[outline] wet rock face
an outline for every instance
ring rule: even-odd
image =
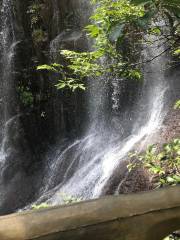
[[[150,175],[144,169],[138,168],[140,169],[135,169],[130,172],[129,171],[127,167],[128,163],[130,162],[123,160],[116,169],[111,177],[107,182],[104,187],[102,191],[102,196],[106,195],[121,194],[133,193],[150,190],[152,187]]]
[[[46,39],[38,45],[34,42],[30,16],[27,12],[32,2],[30,1],[13,0],[13,18],[15,31],[18,42],[15,48],[13,60],[14,61],[13,72],[14,90],[16,91],[15,102],[11,107],[13,111],[13,115],[19,116],[8,129],[8,138],[6,142],[8,153],[6,157],[6,165],[2,166],[0,188],[1,195],[0,204],[0,214],[8,213],[17,210],[32,201],[35,196],[43,178],[43,173],[42,168],[44,157],[48,149],[57,139],[66,137],[71,138],[80,135],[83,129],[82,119],[85,119],[84,109],[85,102],[83,92],[72,93],[67,91],[59,91],[54,87],[56,80],[46,74],[39,74],[36,70],[37,65],[48,63],[56,60],[56,56],[52,60],[51,49],[53,42],[57,53],[60,49],[72,49],[81,50],[86,49],[87,43],[85,35],[80,31],[87,22],[89,1],[79,0],[75,1],[61,0],[43,0],[41,6],[42,28],[46,35]],[[24,93],[29,93],[32,98],[32,104],[26,105],[22,101],[22,97]],[[23,93],[18,90],[23,88]],[[3,4],[0,0],[0,7]],[[9,152],[9,146],[11,146],[11,150]]]
[[[156,178],[156,176],[153,176],[149,173],[143,169],[139,168],[129,172],[127,168],[128,162],[126,161],[122,161],[114,172],[113,176],[108,180],[103,190],[102,195],[111,195],[115,193],[118,194],[130,193],[135,192],[147,191],[153,188],[155,183],[157,183]],[[164,143],[170,142],[171,140],[175,138],[179,138],[180,134],[180,110],[173,110],[172,106],[171,109],[168,113],[166,119],[165,117],[164,123],[162,127],[157,133],[153,135],[153,139],[150,139],[149,145],[150,144],[154,143],[159,145],[160,147]],[[138,149],[138,144],[137,147]]]
[[[114,172],[113,176],[108,180],[103,190],[102,195],[110,195],[116,193],[116,194],[120,194],[145,191],[152,189],[157,182],[156,175],[153,176],[149,173],[143,169],[139,168],[129,172],[127,168],[128,162],[126,161],[122,161]],[[150,144],[154,143],[160,145],[158,146],[162,146],[163,143],[171,142],[170,141],[175,138],[179,138],[180,134],[180,110],[173,110],[173,107],[171,107],[164,121],[164,123],[161,129],[154,135],[153,134],[153,139],[150,139],[149,145]],[[137,147],[138,149],[138,144]]]
[[[31,2],[15,1],[14,5],[16,14],[15,17],[17,19],[16,30],[21,40],[18,46],[15,57],[16,67],[16,84],[21,86],[25,89],[29,88],[33,98],[33,106],[29,107],[24,106],[19,100],[20,110],[23,115],[22,120],[29,143],[36,153],[41,145],[45,145],[56,140],[57,136],[64,137],[64,136],[73,134],[78,130],[82,129],[81,119],[84,118],[83,93],[78,93],[73,94],[67,92],[57,91],[54,86],[58,80],[53,77],[46,74],[39,74],[35,69],[37,65],[48,63],[54,61],[60,61],[59,56],[52,56],[51,49],[52,47],[56,51],[55,55],[58,55],[59,49],[72,49],[81,50],[86,49],[87,43],[85,35],[80,31],[87,22],[88,16],[88,9],[89,1],[80,0],[76,1],[64,1],[53,0],[49,1],[45,0],[41,4],[42,29],[46,32],[46,40],[42,43],[38,45],[34,42],[32,37],[33,33],[30,16],[27,12]],[[31,136],[32,129],[36,138]]]
[[[161,144],[163,142],[168,142],[175,138],[178,138],[180,135],[180,111],[179,109],[175,110],[171,109],[167,115],[167,116],[164,122],[164,127],[163,127],[159,137],[160,137]]]
[[[73,50],[82,51],[87,49],[87,40],[85,34],[81,31],[88,21],[88,17],[90,13],[89,6],[89,1],[80,0],[76,1],[66,1],[52,1],[51,4],[52,16],[52,20],[50,25],[48,49],[49,53],[49,61],[54,62],[61,62],[62,60],[59,54],[59,49],[68,49]],[[51,102],[53,111],[50,115],[50,124],[55,123],[50,129],[55,129],[53,136],[59,135],[58,136],[68,135],[72,133],[77,135],[83,131],[82,119],[86,118],[85,113],[85,107],[86,103],[84,93],[82,92],[78,92],[74,93],[57,91],[54,87],[51,92],[52,96]],[[52,83],[52,80],[56,83],[57,79],[49,79]]]
[[[77,1],[71,0],[64,0],[60,1],[53,1],[55,2],[51,4],[57,7],[58,6],[59,15],[60,23],[63,29],[67,28],[67,27],[72,29],[83,28],[84,26],[88,21],[88,16],[90,13],[90,5],[89,1],[85,0],[75,0]],[[53,4],[55,3],[56,5]]]
[[[43,73],[41,74],[35,70],[37,65],[44,64],[61,60],[58,53],[60,49],[72,49],[81,50],[86,49],[87,43],[84,34],[82,34],[81,30],[86,23],[88,18],[88,7],[89,1],[75,1],[43,0],[41,6],[42,28],[46,35],[46,40],[38,44],[33,39],[33,30],[31,26],[31,22],[30,15],[26,14],[32,1],[21,2],[23,1],[16,1],[18,24],[18,33],[22,33],[21,36],[22,41],[19,45],[16,58],[16,62],[18,63],[17,82],[25,88],[28,88],[32,94],[33,98],[33,105],[29,107],[25,106],[19,100],[19,105],[22,116],[21,121],[24,128],[26,137],[33,152],[35,154],[41,159],[49,144],[55,142],[59,137],[62,138],[77,135],[82,132],[83,129],[82,118],[85,118],[84,109],[85,107],[84,94],[81,92],[72,93],[67,91],[62,92],[57,90],[54,85],[57,83],[57,79],[47,74]],[[54,49],[55,53],[52,53]]]
[[[153,142],[159,144],[170,142],[172,139],[180,137],[180,109],[176,109],[176,111],[174,108],[176,101],[180,99],[179,93],[180,91],[180,80],[179,82],[180,76],[180,68],[178,65],[177,67],[170,69],[166,76],[169,82],[171,88],[171,92],[169,93],[168,100],[165,104],[168,106],[168,111],[164,120],[161,128],[154,137]]]

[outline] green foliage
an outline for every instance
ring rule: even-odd
[[[180,109],[180,100],[179,100],[175,103],[174,108],[175,109]]]
[[[157,36],[161,35],[161,31],[160,27],[153,27],[149,29],[148,33],[152,35],[159,35]]]
[[[78,89],[76,88],[84,89],[84,81],[85,77],[95,77],[100,76],[106,73],[111,73],[112,76],[117,77],[127,78],[138,80],[142,79],[143,77],[140,71],[141,65],[139,62],[139,50],[137,45],[144,41],[142,37],[145,34],[162,36],[164,39],[166,37],[162,26],[157,26],[150,23],[157,22],[157,19],[162,18],[168,19],[171,26],[171,36],[167,38],[172,47],[174,55],[179,55],[179,48],[176,40],[179,38],[179,29],[178,18],[179,4],[178,0],[114,0],[91,0],[95,10],[90,18],[92,23],[84,28],[88,36],[93,39],[94,45],[91,52],[80,52],[65,50],[60,51],[61,56],[63,57],[66,63],[61,72],[61,77],[57,85],[58,89],[69,88],[73,90]]]
[[[47,40],[47,34],[45,30],[43,28],[43,20],[41,15],[41,11],[43,6],[43,2],[39,0],[31,0],[31,4],[28,8],[27,14],[28,13],[30,17],[30,21],[32,32],[32,38],[35,45],[38,46]]]
[[[180,57],[180,48],[178,48],[174,50],[173,55],[176,56]]]
[[[134,0],[130,1],[126,0],[118,0],[114,1],[110,0],[92,0],[92,2],[95,6],[95,10],[91,18],[92,23],[84,28],[89,36],[94,39],[94,51],[90,52],[78,53],[74,51],[69,51],[65,50],[60,52],[69,62],[69,67],[73,74],[77,74],[82,79],[85,77],[102,75],[107,72],[111,72],[115,76],[129,78],[138,80],[143,78],[137,64],[132,64],[136,59],[131,60],[131,57],[125,56],[121,48],[128,40],[128,44],[130,55],[138,55],[138,50],[134,46],[134,42],[138,40],[137,35],[140,34],[140,40],[142,32],[152,35],[163,35],[163,29],[159,26],[152,26],[151,22],[155,21],[159,16],[171,18],[170,20],[174,24],[177,19],[177,9],[179,9],[179,3],[175,0],[171,1],[165,0]],[[102,65],[100,59],[107,60]],[[173,53],[175,54],[179,54],[178,48]],[[174,27],[174,38],[177,28]]]
[[[176,236],[171,235],[169,236],[162,240],[180,240],[180,237],[176,237]]]
[[[103,54],[101,51],[87,52],[80,53],[72,51],[66,50],[62,50],[61,53],[69,62],[70,63],[68,66],[69,70],[71,70],[75,75],[79,76],[79,78],[83,79],[84,77],[91,76],[100,76],[103,71],[103,67],[102,67],[96,63],[96,60],[100,58]]]
[[[37,2],[32,2],[32,5],[29,6],[28,9],[27,13],[30,15],[31,19],[31,26],[32,28],[39,22],[41,18],[40,13],[41,8],[40,4],[36,1]]]
[[[180,21],[179,23],[180,17],[180,4],[179,0],[131,0],[131,3],[136,5],[137,6],[144,6],[146,10],[147,9],[146,13],[143,18],[139,19],[140,26],[144,24],[145,30],[148,26],[148,22],[149,23],[153,21],[156,22],[159,17],[163,18],[167,21],[168,19],[170,28],[171,34],[169,35],[165,34],[160,27],[153,29],[153,32],[158,35],[162,35],[168,42],[171,47],[172,53],[175,57],[180,57],[179,41],[180,35]],[[152,32],[152,27],[150,30],[151,34]]]
[[[41,43],[46,41],[47,39],[47,35],[45,31],[44,31],[40,28],[38,29],[34,29],[32,33],[33,42],[37,45],[39,45]]]
[[[47,203],[42,203],[38,205],[35,205],[37,204],[32,205],[31,209],[34,210],[44,209],[50,207]]]
[[[84,199],[75,197],[65,194],[66,193],[62,193],[60,194],[60,198],[62,198],[63,202],[64,205],[69,204],[81,202],[81,201]],[[52,205],[50,205],[46,203],[42,203],[40,204],[35,204],[31,206],[32,211],[33,210],[36,210],[45,209],[51,206]]]
[[[175,50],[174,53],[176,55],[180,55],[180,48],[179,48]]]
[[[61,65],[56,63],[52,63],[54,64],[46,65],[48,64],[41,65],[37,67],[37,70],[44,70],[51,71],[57,73],[59,73],[62,69],[63,71],[63,65]]]
[[[140,5],[147,6],[152,9],[157,9],[162,12],[167,13],[167,12],[176,17],[180,17],[180,5],[179,0],[131,0],[131,3],[135,5]]]
[[[81,202],[81,201],[84,199],[75,197],[62,193],[64,194],[60,194],[63,200],[64,204],[69,204]]]
[[[28,87],[24,88],[26,87],[18,87],[17,92],[18,90],[19,98],[22,104],[26,107],[32,107],[33,105],[33,103],[34,99],[32,94],[29,88]]]
[[[46,65],[48,64],[38,66],[37,69],[38,70],[46,70],[55,74],[59,78],[58,82],[55,86],[58,88],[56,89],[69,89],[73,91],[77,90],[75,89],[85,90],[85,86],[84,85],[81,81],[81,79],[77,76],[73,78],[72,79],[71,75],[72,77],[71,72],[70,66],[68,69],[64,66],[60,64],[56,63],[52,63],[54,64]]]
[[[143,167],[147,169],[154,175],[158,176],[159,181],[158,182],[156,186],[157,187],[159,187],[167,185],[175,185],[180,183],[180,139],[174,139],[174,140],[167,144],[163,145],[161,150],[158,149],[158,146],[154,145],[149,146],[145,153],[143,154],[139,154],[135,152],[135,153],[131,154],[131,157],[136,159],[140,161],[134,163],[130,163],[128,167],[129,171],[137,167]]]
[[[69,62],[70,67],[72,71],[82,77],[90,76],[94,77],[102,75],[105,73],[110,72],[115,76],[119,76],[128,77],[136,79],[140,79],[142,76],[137,68],[129,67],[128,62],[123,60],[123,55],[117,48],[117,42],[125,37],[126,31],[129,25],[133,24],[137,20],[144,15],[144,8],[137,6],[133,6],[129,1],[125,0],[120,0],[114,1],[106,0],[100,1],[91,1],[96,5],[94,13],[91,18],[93,24],[88,25],[85,29],[90,37],[94,39],[94,51],[90,52],[79,53],[72,51],[61,51],[61,53]],[[103,58],[103,64],[101,64]]]
[[[109,72],[115,76],[121,76],[129,78],[137,79],[139,80],[142,76],[138,68],[134,67],[128,67],[128,62],[123,60],[123,54],[120,53],[117,48],[117,42],[120,38],[124,37],[124,31],[126,31],[127,26],[130,25],[140,17],[142,17],[144,13],[144,9],[138,6],[134,6],[127,0],[119,0],[115,1],[107,0],[101,0],[97,1],[92,1],[92,3],[96,5],[94,13],[91,17],[92,24],[88,25],[85,29],[87,33],[90,37],[94,39],[93,51],[89,52],[80,52],[65,50],[60,51],[61,56],[63,57],[66,63],[64,67],[62,65],[59,71],[59,76],[60,76],[58,84],[55,86],[59,89],[69,88],[74,91],[76,89],[85,89],[84,82],[85,77],[95,77],[103,75],[105,73]],[[38,67],[38,70],[47,70],[53,72],[52,65],[45,65]]]
[[[131,69],[133,70],[129,70],[128,75],[129,78],[133,79],[137,79],[138,80],[142,79],[142,74],[140,70],[136,69]]]

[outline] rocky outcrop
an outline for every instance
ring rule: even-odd
[[[151,190],[152,187],[150,174],[145,170],[140,168],[137,168],[131,171],[129,171],[127,166],[130,162],[123,160],[122,161],[119,165],[114,171],[112,176],[108,179],[102,191],[102,195],[122,194],[132,193]]]
[[[159,135],[160,141],[161,143],[165,142],[165,143],[170,141],[175,138],[179,138],[180,136],[180,111],[179,109],[175,110],[171,109],[173,110],[170,110],[164,122],[164,126],[163,126],[161,131]]]

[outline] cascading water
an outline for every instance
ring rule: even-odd
[[[85,137],[70,144],[66,147],[62,143],[61,147],[57,145],[57,150],[53,149],[55,155],[51,152],[46,160],[48,168],[46,170],[44,186],[41,190],[40,197],[38,202],[47,201],[53,204],[57,204],[61,202],[62,194],[79,197],[86,199],[98,197],[102,194],[104,188],[114,173],[116,169],[127,156],[128,152],[135,148],[141,150],[146,143],[151,137],[161,126],[166,114],[165,106],[166,100],[166,94],[169,87],[164,75],[164,71],[167,61],[165,55],[161,55],[165,47],[162,41],[160,45],[153,45],[145,46],[142,56],[144,64],[143,68],[144,76],[144,82],[140,90],[140,94],[136,102],[132,110],[133,114],[130,112],[121,112],[120,107],[120,102],[119,98],[125,80],[117,79],[111,79],[111,77],[105,76],[101,78],[89,80],[89,91],[87,94],[89,104],[88,111],[89,109],[90,120]],[[149,60],[160,54],[159,58],[149,61]],[[114,89],[113,90],[110,96],[110,89]],[[109,101],[112,104],[109,106]]]
[[[17,199],[17,195],[13,193],[17,187],[21,196],[15,207],[7,204],[8,211],[23,207],[34,199],[37,204],[46,201],[51,204],[61,203],[63,194],[86,199],[98,197],[106,193],[106,189],[113,175],[117,174],[116,170],[123,171],[121,165],[126,158],[129,151],[136,149],[141,150],[151,139],[155,131],[162,125],[167,110],[166,100],[169,90],[169,85],[163,70],[167,62],[167,55],[161,54],[166,46],[161,42],[160,46],[154,44],[145,46],[142,54],[142,68],[144,75],[144,82],[134,88],[135,93],[131,94],[132,88],[127,80],[115,78],[108,75],[94,79],[88,79],[88,88],[85,93],[86,117],[80,117],[85,132],[82,138],[75,139],[65,133],[68,127],[69,115],[67,118],[67,112],[71,111],[63,101],[67,94],[56,92],[55,88],[51,91],[53,97],[47,105],[52,107],[53,116],[49,115],[49,119],[53,121],[52,133],[55,129],[57,142],[44,157],[44,152],[40,154],[43,159],[39,165],[33,162],[33,158],[39,157],[33,155],[31,151],[24,155],[24,142],[15,144],[17,135],[23,135],[19,128],[20,121],[16,102],[15,81],[14,77],[16,48],[23,39],[19,40],[19,28],[14,11],[14,0],[3,0],[0,15],[1,20],[0,27],[0,70],[1,74],[0,83],[0,109],[1,113],[0,120],[0,212],[4,202],[10,201],[12,196]],[[51,61],[58,61],[57,54],[60,48],[87,49],[88,44],[84,35],[80,29],[87,21],[90,9],[88,0],[68,1],[68,7],[64,2],[52,1],[54,27],[50,32],[54,37],[50,44],[50,51]],[[69,7],[78,15],[78,20],[74,21],[74,15],[69,13]],[[114,193],[120,188],[122,179],[119,180]],[[79,112],[72,110],[74,119]],[[61,6],[68,14],[60,13]],[[46,121],[46,113],[42,117],[41,122]],[[62,29],[63,22],[61,18],[68,24]],[[12,170],[3,175],[6,169]],[[101,59],[101,64],[105,64],[105,60]],[[31,155],[27,162],[27,154]],[[23,146],[19,152],[19,145]],[[38,166],[40,170],[33,170]],[[73,98],[68,101],[72,104]],[[33,168],[29,172],[29,166]],[[31,165],[35,164],[34,169]],[[3,182],[6,177],[6,183]],[[159,58],[155,58],[159,54]]]
[[[28,202],[29,194],[32,190],[28,191],[26,186],[29,184],[29,180],[26,171],[28,164],[28,156],[27,151],[23,130],[20,126],[20,118],[22,114],[20,113],[19,109],[17,93],[17,77],[19,73],[19,56],[16,52],[20,49],[21,41],[21,36],[23,35],[23,31],[19,31],[21,29],[17,18],[16,3],[12,0],[1,0],[0,25],[0,97],[1,100],[0,105],[0,176],[0,210],[1,214],[11,212],[19,207],[24,206],[25,202]]]
[[[16,46],[18,42],[17,42],[15,34],[13,19],[13,6],[11,0],[3,0],[2,4],[1,13],[1,29],[0,36],[1,60],[0,66],[1,76],[1,87],[0,91],[1,101],[1,114],[0,137],[1,135],[0,142],[0,149],[1,163],[5,160],[9,150],[8,142],[9,140],[9,132],[8,130],[12,123],[12,122],[16,120],[16,116],[14,116],[15,96],[15,89],[13,77],[13,64],[14,66],[13,60]]]
[[[0,48],[1,52],[0,59],[0,71],[1,75],[0,80],[0,99],[1,97],[0,108],[1,113],[0,120],[0,170],[1,168],[0,175],[0,204],[5,200],[5,195],[8,191],[7,186],[5,188],[4,182],[5,184],[6,179],[4,179],[4,172],[7,167],[11,164],[9,160],[12,159],[12,144],[11,146],[12,139],[12,135],[14,135],[17,129],[18,123],[18,116],[15,109],[16,104],[15,89],[15,83],[13,75],[14,69],[14,59],[15,49],[18,42],[16,38],[14,26],[14,19],[13,2],[10,0],[3,0],[2,3],[0,15],[1,24],[0,25]]]

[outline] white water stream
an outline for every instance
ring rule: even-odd
[[[1,105],[1,118],[0,137],[1,135],[0,142],[0,162],[5,161],[8,149],[8,145],[7,144],[9,136],[9,132],[8,130],[11,124],[16,118],[16,116],[13,116],[13,107],[15,100],[14,83],[12,74],[13,72],[13,59],[15,52],[15,47],[20,42],[16,41],[14,25],[13,21],[13,4],[11,0],[3,0],[2,4],[1,15],[1,29],[0,36],[1,62],[1,72],[0,83],[1,89],[0,87]]]
[[[106,107],[107,98],[112,97],[112,111],[110,116],[113,117],[113,113],[117,111],[119,104],[118,96],[120,93],[121,85],[124,82],[116,78],[111,82],[106,78],[91,80],[89,98],[89,113],[91,117],[86,136],[83,139],[77,140],[62,150],[57,144],[55,152],[48,153],[47,162],[47,172],[44,186],[41,190],[39,202],[46,200],[52,204],[59,204],[62,200],[62,194],[79,197],[84,199],[95,198],[100,196],[104,187],[114,172],[116,168],[122,161],[126,159],[129,152],[137,147],[140,151],[145,146],[148,140],[161,126],[166,114],[166,94],[168,90],[168,84],[164,76],[163,70],[167,62],[166,57],[163,55],[151,62],[144,64],[144,82],[141,90],[141,94],[137,101],[136,107],[134,110],[136,114],[135,120],[132,123],[130,134],[123,139],[122,132],[127,129],[122,129],[120,119],[116,124],[117,130],[111,131],[105,123],[108,113]],[[163,51],[165,46],[144,46],[143,57],[144,61],[151,59]],[[110,85],[114,89],[111,96],[108,95]],[[127,126],[123,122],[122,126]],[[114,115],[117,120],[118,116]]]
[[[162,125],[166,112],[166,94],[169,88],[168,82],[164,75],[164,70],[167,63],[166,55],[162,55],[153,61],[143,65],[144,81],[142,85],[137,99],[132,100],[133,109],[124,111],[121,108],[121,91],[124,86],[124,80],[117,79],[107,76],[95,79],[89,79],[89,88],[86,95],[90,119],[86,126],[86,132],[82,138],[70,143],[66,141],[58,143],[46,156],[44,162],[45,167],[44,174],[44,181],[42,187],[39,191],[36,203],[47,201],[53,205],[61,203],[63,194],[82,198],[86,199],[99,197],[102,193],[104,187],[114,173],[116,168],[120,166],[121,162],[126,159],[129,151],[136,149],[141,150],[152,136]],[[0,79],[1,112],[2,116],[0,120],[0,160],[1,174],[3,171],[3,165],[6,164],[6,157],[11,146],[8,146],[9,138],[9,128],[13,122],[17,120],[17,115],[13,115],[12,105],[15,100],[14,91],[13,70],[13,58],[16,45],[19,43],[16,39],[13,20],[13,5],[11,0],[3,0],[1,12],[1,26],[0,39],[1,57],[2,61],[1,66],[2,73]],[[145,46],[142,55],[145,62],[164,51],[165,46],[162,44],[158,46],[151,45]],[[51,54],[58,52],[58,41],[63,40],[57,36],[51,43]],[[76,42],[81,36],[81,32],[73,30],[70,40],[74,42],[74,46],[76,46]],[[54,1],[54,17],[58,23],[57,1]],[[63,128],[63,104],[62,111],[57,114],[62,119],[60,128]],[[102,60],[101,64],[105,64]]]

